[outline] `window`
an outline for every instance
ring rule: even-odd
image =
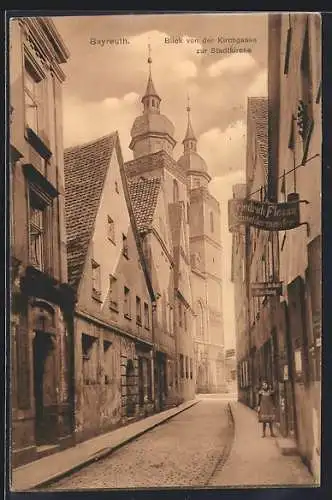
[[[112,351],[111,347],[112,343],[108,340],[104,340],[103,343],[104,363],[104,383],[106,384],[110,384],[112,380]]]
[[[214,230],[214,221],[213,212],[210,212],[210,230],[213,234]]]
[[[144,306],[144,327],[147,329],[149,329],[149,307],[147,303],[145,301]]]
[[[193,379],[193,360],[194,359],[190,358],[190,379]]]
[[[184,378],[184,357],[181,353],[180,355],[180,374],[181,378]]]
[[[25,114],[25,118],[26,126],[33,130],[39,137],[45,128],[46,114],[46,107],[47,99],[45,93],[46,89],[44,76],[39,68],[26,57],[24,65],[24,92]]]
[[[32,73],[30,66],[26,60],[25,64],[24,83],[25,111],[25,115],[26,125],[38,134],[38,132],[40,125],[40,88],[36,80],[36,77]]]
[[[83,376],[83,384],[88,385],[97,384],[98,364],[98,342],[96,338],[86,334],[82,334],[81,340],[82,348],[82,354]]]
[[[142,324],[142,316],[141,305],[141,301],[140,297],[136,296],[136,323],[140,325]]]
[[[189,203],[187,203],[187,221],[188,225],[190,222],[189,215],[189,211],[190,207]]]
[[[179,326],[182,326],[182,305],[180,302],[178,307],[179,319]]]
[[[193,181],[193,187],[195,188],[199,188],[200,186],[200,179],[196,177],[195,177]]]
[[[184,326],[186,332],[187,330],[187,317],[186,310],[184,310]]]
[[[108,234],[108,238],[114,243],[115,243],[115,225],[113,220],[109,215],[107,218],[108,229],[107,230]]]
[[[131,301],[130,292],[129,288],[125,287],[124,288],[124,316],[129,319],[131,318]]]
[[[127,237],[123,234],[122,236],[123,244],[123,251],[122,249],[123,255],[127,258],[129,258],[128,245]]]
[[[189,377],[189,359],[187,355],[185,358],[186,377],[188,379]]]
[[[115,181],[115,189],[116,193],[119,193],[119,188],[118,183],[119,182]]]
[[[268,281],[273,281],[274,274],[273,255],[273,244],[271,240],[269,240],[268,243]]]
[[[174,203],[179,201],[179,189],[177,181],[174,178],[173,183],[173,201]]]
[[[109,308],[117,311],[118,309],[118,286],[117,279],[112,275],[110,275],[109,292]]]
[[[92,259],[92,294],[94,299],[100,300],[101,294],[101,283],[100,266],[97,262]]]
[[[170,304],[169,306],[169,331],[172,336],[173,333],[173,308]]]
[[[45,246],[44,242],[45,234],[45,222],[46,216],[45,211],[46,207],[32,190],[30,190],[29,195],[29,231],[30,253],[30,261],[33,266],[43,271],[45,267]]]

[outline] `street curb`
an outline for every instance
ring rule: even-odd
[[[208,487],[212,479],[216,472],[222,470],[223,467],[228,459],[232,449],[234,441],[235,433],[235,420],[230,401],[227,404],[227,409],[228,417],[229,421],[230,433],[227,439],[221,455],[208,479],[205,483],[205,487]]]
[[[74,466],[70,467],[67,471],[56,474],[50,478],[35,485],[25,490],[18,490],[16,489],[12,492],[31,491],[38,490],[47,487],[60,480],[63,479],[69,475],[74,473],[93,463],[97,462],[102,459],[106,458],[119,449],[125,445],[133,441],[138,438],[144,434],[161,425],[165,423],[174,417],[191,408],[200,402],[200,400],[194,400],[184,408],[178,409],[180,410],[166,417],[162,420],[131,436],[125,439],[120,443],[112,447],[109,447],[100,451],[96,453],[92,456],[80,463]]]

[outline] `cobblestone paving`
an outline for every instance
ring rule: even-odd
[[[226,443],[231,434],[226,402],[218,399],[205,399],[194,406],[121,448],[108,457],[85,468],[49,486],[48,490],[64,490],[81,489],[167,487],[188,486],[204,486],[208,481],[222,455]]]

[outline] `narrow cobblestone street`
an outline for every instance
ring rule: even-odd
[[[131,488],[193,486],[202,487],[206,485],[229,445],[232,438],[232,429],[227,408],[227,403],[224,399],[215,398],[211,399],[202,399],[199,403],[118,450],[107,458],[88,466],[50,486],[48,490],[59,490],[109,488]]]

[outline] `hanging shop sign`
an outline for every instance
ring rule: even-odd
[[[269,296],[281,296],[282,294],[282,282],[257,282],[255,283],[251,283],[251,292],[252,296],[256,297]]]
[[[300,224],[300,211],[299,206],[300,202],[298,198],[291,201],[281,203],[271,202],[263,202],[251,199],[232,199],[228,201],[229,232],[239,231],[240,225],[247,224],[257,228],[269,231],[282,231],[297,228]]]

